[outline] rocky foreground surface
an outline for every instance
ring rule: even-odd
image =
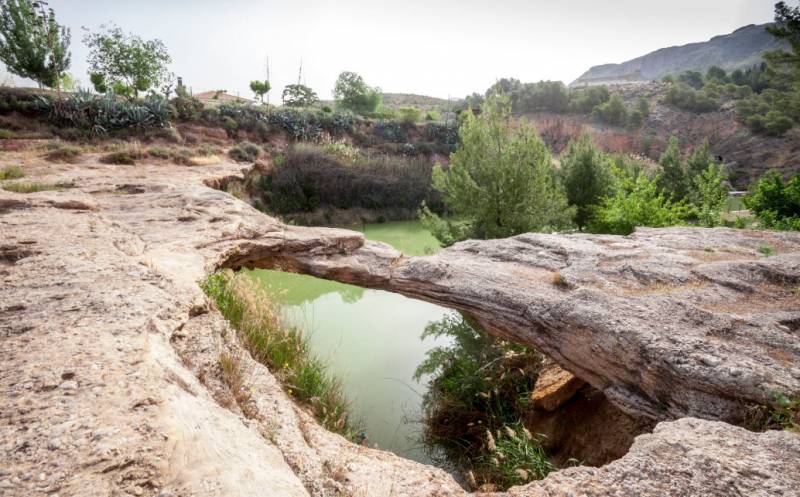
[[[800,495],[800,436],[787,432],[754,433],[717,420],[740,422],[746,405],[770,403],[775,392],[800,395],[800,234],[694,229],[642,230],[629,237],[525,235],[506,240],[463,243],[432,257],[406,258],[386,245],[364,241],[360,234],[342,230],[287,227],[216,188],[242,173],[239,166],[184,167],[171,165],[105,166],[90,158],[78,164],[30,166],[27,177],[73,186],[61,191],[30,194],[0,193],[0,495],[297,496],[454,496],[467,494],[446,472],[350,443],[322,428],[284,394],[271,373],[245,355],[236,336],[202,294],[196,282],[219,267],[278,267],[393,291],[468,311],[494,333],[538,347],[570,372],[591,384],[628,413],[661,421],[652,434],[639,436],[627,456],[601,468],[576,467],[500,495],[527,496]],[[245,382],[256,411],[243,416],[221,378],[218,363],[221,353],[241,357]]]

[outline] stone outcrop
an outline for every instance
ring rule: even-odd
[[[691,416],[740,422],[746,405],[772,403],[775,393],[800,396],[800,293],[800,233],[759,232],[728,229],[642,229],[630,236],[526,234],[503,240],[462,242],[433,256],[407,258],[383,244],[362,240],[361,235],[339,230],[287,228],[279,233],[263,233],[222,251],[221,266],[276,267],[370,287],[384,289],[465,311],[496,335],[537,347],[565,369],[591,384],[627,413],[659,420]]]
[[[638,436],[627,456],[600,468],[581,467],[559,471],[542,481],[511,489],[507,497],[540,497],[571,496],[599,497],[646,496],[703,496],[707,497],[800,495],[800,488],[796,476],[800,471],[800,437],[787,432],[770,432],[757,434],[724,423],[685,418],[677,421],[658,424],[652,434]]]
[[[506,240],[462,243],[435,256],[408,259],[384,244],[365,242],[361,234],[342,230],[285,226],[236,199],[205,185],[240,172],[234,163],[201,168],[165,165],[105,166],[91,158],[75,165],[26,164],[27,177],[73,188],[27,195],[0,191],[0,489],[4,495],[109,495],[192,496],[285,495],[454,496],[466,493],[446,472],[356,445],[324,430],[286,396],[268,370],[245,356],[235,334],[208,303],[196,283],[218,267],[278,267],[397,292],[470,312],[493,333],[538,347],[575,376],[593,385],[626,412],[658,420],[690,416],[737,420],[743,403],[769,403],[771,392],[800,393],[797,287],[800,279],[798,235],[724,230],[643,230],[630,237],[525,235]],[[800,488],[799,437],[789,433],[750,433],[727,424],[694,419],[659,424],[654,434],[638,438],[629,456],[603,468],[574,468],[512,491],[508,495],[723,495],[732,488],[763,496]],[[247,416],[226,401],[218,364],[220,353],[241,355],[245,380],[257,408]],[[777,254],[766,258],[758,250],[766,245]]]
[[[536,381],[531,397],[535,407],[549,411],[554,411],[570,399],[585,385],[584,381],[554,364],[542,368]]]

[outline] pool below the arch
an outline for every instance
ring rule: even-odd
[[[424,426],[421,422],[421,409],[427,381],[424,377],[418,382],[413,379],[414,371],[433,347],[450,344],[450,338],[419,339],[428,323],[440,320],[452,310],[384,291],[366,289],[307,276],[264,270],[254,270],[247,273],[270,291],[283,306],[285,324],[301,327],[308,333],[312,350],[329,364],[331,372],[342,380],[344,391],[352,403],[351,416],[361,421],[369,444],[421,462],[431,462],[420,441]],[[389,243],[407,255],[423,255],[438,250],[439,244],[416,220],[362,226],[366,238]]]

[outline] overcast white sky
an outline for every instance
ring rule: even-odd
[[[405,0],[397,3],[371,0],[305,1],[278,0],[49,0],[60,21],[72,28],[73,74],[87,86],[86,48],[81,41],[84,27],[92,29],[110,21],[148,38],[162,38],[174,60],[172,68],[195,92],[220,88],[249,97],[248,81],[265,76],[264,61],[270,55],[273,102],[278,101],[283,85],[297,81],[299,62],[303,61],[303,80],[323,98],[329,98],[336,76],[343,70],[357,71],[370,83],[388,92],[418,93],[442,97],[461,97],[474,91],[482,92],[498,78],[508,76],[527,81],[551,79],[569,83],[592,65],[624,61],[659,48],[704,40],[748,24],[772,21],[774,0],[552,0]]]

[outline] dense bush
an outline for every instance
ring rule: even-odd
[[[629,117],[628,111],[619,95],[614,95],[606,102],[595,107],[592,112],[592,116],[604,123],[614,126],[624,126],[628,123]]]
[[[684,202],[673,203],[657,186],[657,179],[651,179],[642,173],[634,176],[615,168],[613,170],[615,178],[615,194],[606,198],[596,211],[595,216],[589,224],[589,231],[597,233],[605,233],[626,235],[632,233],[638,226],[662,227],[680,224],[689,215],[689,209]]]
[[[753,186],[749,195],[744,198],[744,204],[759,220],[765,227],[779,229],[800,230],[800,173],[795,174],[788,182],[784,182],[779,172],[772,171],[767,173]]]
[[[238,162],[253,162],[263,154],[263,150],[257,145],[248,141],[243,141],[229,150],[228,155],[234,160]]]
[[[200,117],[204,107],[200,100],[190,95],[181,87],[180,87],[175,98],[170,101],[175,117],[180,121],[191,121],[196,120]]]
[[[768,89],[763,92],[737,102],[737,110],[739,118],[754,132],[774,136],[781,136],[794,126],[795,119],[800,118],[800,93],[792,93],[782,92],[772,89]]]
[[[503,489],[545,477],[554,467],[548,462],[539,438],[528,431],[521,420],[533,410],[530,398],[543,361],[542,355],[530,348],[500,340],[487,334],[472,320],[453,313],[426,326],[422,338],[448,338],[447,345],[436,347],[429,351],[415,373],[417,379],[430,374],[429,388],[423,399],[425,428],[424,441],[435,461],[446,455],[446,462],[457,466],[466,476],[467,481],[474,489],[487,484]]]
[[[570,92],[569,99],[569,111],[577,113],[588,114],[599,105],[603,104],[610,100],[610,94],[606,86],[595,86]]]
[[[699,91],[685,84],[672,85],[665,98],[666,103],[683,110],[699,113],[711,112],[718,108],[719,103],[704,90]]]
[[[379,121],[373,125],[373,132],[382,139],[390,142],[399,143],[404,143],[408,142],[408,125],[404,123],[395,121]]]
[[[335,138],[353,132],[356,121],[355,115],[348,112],[334,112],[330,113],[315,109],[282,108],[271,110],[266,110],[258,107],[236,104],[221,104],[219,108],[221,123],[227,130],[244,130],[257,133],[263,138],[267,136],[271,127],[282,130],[295,140],[313,140],[319,138],[323,130]]]
[[[458,125],[455,123],[442,123],[430,122],[425,125],[424,134],[427,140],[440,144],[456,146],[459,140],[458,129]]]
[[[400,121],[407,124],[413,124],[421,120],[422,115],[422,111],[420,109],[412,107],[402,107],[398,109],[398,116]]]
[[[331,207],[343,209],[359,207],[369,209],[394,208],[417,209],[423,201],[431,199],[431,164],[421,159],[361,154],[349,157],[336,151],[326,151],[323,147],[305,144],[297,144],[288,151],[282,164],[263,177],[259,185],[264,194],[265,204],[271,211],[282,214],[298,212],[309,212],[321,207]]]
[[[522,83],[518,80],[513,78],[502,78],[486,91],[486,97],[505,95],[510,98],[513,112],[517,113],[534,112],[549,112],[562,113],[567,111],[569,106],[569,92],[563,83],[559,81],[542,81],[534,83]]]

